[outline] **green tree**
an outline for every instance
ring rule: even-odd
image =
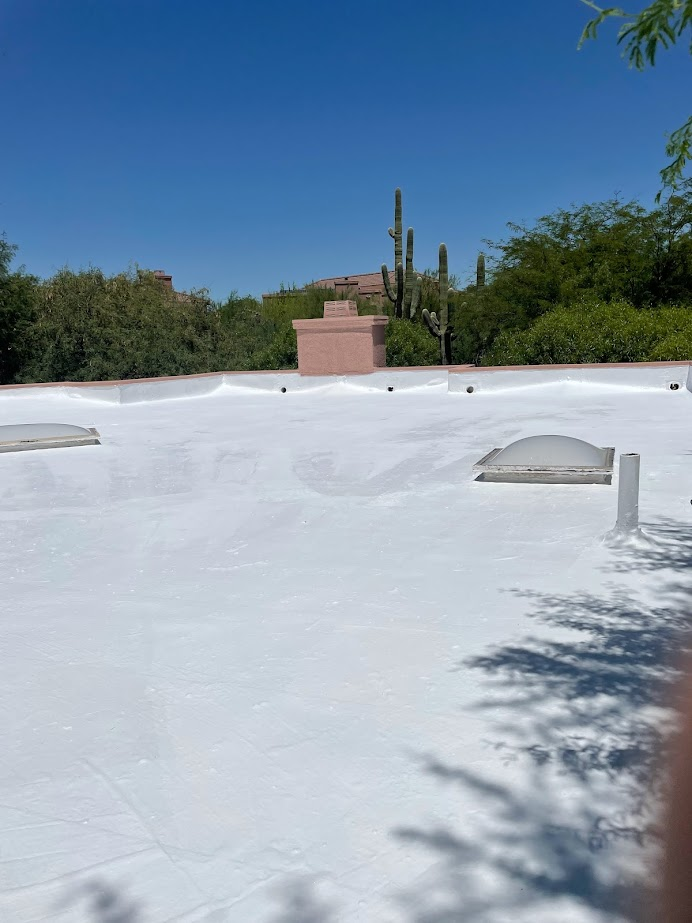
[[[585,301],[567,307],[559,307],[541,316],[528,329],[521,331],[505,331],[497,339],[492,350],[484,360],[484,365],[515,365],[686,360],[692,358],[692,309],[685,307],[668,306],[641,311],[626,302]]]
[[[454,310],[456,337],[453,356],[455,363],[473,362],[480,365],[498,335],[506,330],[524,330],[543,314],[560,305],[569,305],[586,297],[603,301],[626,301],[641,309],[670,304],[692,304],[692,180],[685,180],[661,205],[649,211],[636,202],[624,202],[618,198],[559,210],[536,221],[532,226],[511,224],[509,238],[490,244],[493,251],[486,286],[469,285],[459,296]]]
[[[385,332],[386,354],[387,366],[392,367],[425,366],[439,364],[439,349],[437,343],[429,334],[423,324],[415,320],[407,320],[403,318],[390,317]]]
[[[262,303],[250,296],[238,297],[236,293],[231,293],[230,297],[217,310],[225,335],[227,370],[243,371],[253,367],[253,356],[259,351],[268,347],[276,333],[276,324],[264,316],[262,310]]]
[[[267,345],[254,350],[250,355],[244,368],[250,370],[270,370],[293,369],[298,368],[297,343],[296,335],[291,325],[284,324],[277,329]]]
[[[581,0],[597,14],[585,25],[579,47],[587,40],[596,38],[600,27],[606,20],[615,19],[622,20],[617,40],[623,47],[623,55],[632,67],[642,71],[648,66],[654,66],[659,51],[668,49],[681,41],[686,32],[692,33],[692,0],[656,0],[637,13],[630,13],[619,7],[601,7],[592,0]],[[684,169],[692,154],[692,116],[669,135],[665,155],[673,159],[660,171],[664,186],[676,187],[682,178]],[[692,53],[692,40],[689,47]]]
[[[581,293],[589,291],[604,299],[623,298],[640,307],[692,298],[692,240],[690,233],[692,222],[692,182],[686,181],[680,193],[673,193],[663,205],[649,212],[636,202],[625,203],[616,198],[604,202],[563,209],[539,219],[533,227],[509,225],[512,234],[508,240],[494,244],[497,254],[493,277],[495,293],[516,305],[518,312],[531,319],[556,304],[568,303]]]
[[[455,305],[454,312],[456,337],[452,345],[453,364],[482,364],[484,356],[491,347],[495,339],[503,330],[516,328],[526,324],[524,317],[520,318],[514,305],[496,292],[492,285],[487,285],[478,291],[474,286],[454,296]]]
[[[33,320],[36,298],[37,279],[21,270],[11,271],[11,264],[16,252],[16,247],[8,243],[4,236],[0,236],[0,384],[14,383],[27,357],[27,336]]]
[[[226,361],[226,336],[218,313],[209,310],[210,304],[203,291],[182,299],[162,285],[152,273],[140,270],[108,276],[97,269],[75,272],[64,269],[38,287],[34,320],[27,333],[27,357],[19,377],[23,381],[104,380],[184,374],[223,369]]]

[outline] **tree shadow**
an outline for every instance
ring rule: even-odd
[[[629,546],[625,545],[617,551],[617,556],[609,566],[614,572],[623,573],[634,570],[644,573],[656,572],[666,570],[676,573],[690,573],[692,569],[692,524],[682,522],[666,517],[661,517],[654,523],[642,523],[643,541]]]
[[[446,829],[398,829],[394,835],[432,850],[439,860],[432,891],[445,896],[440,905],[412,891],[403,897],[416,923],[503,919],[511,907],[533,918],[547,901],[554,903],[553,918],[571,918],[565,902],[598,919],[637,921],[656,918],[656,872],[660,808],[666,796],[665,768],[675,722],[681,654],[690,639],[689,583],[692,573],[692,527],[668,521],[648,529],[643,541],[612,552],[608,568],[624,577],[629,572],[657,574],[646,583],[656,591],[656,604],[648,605],[626,587],[609,587],[606,593],[551,594],[536,592],[515,593],[530,602],[529,618],[560,632],[536,632],[515,643],[504,644],[459,665],[456,669],[482,671],[485,694],[474,706],[491,720],[492,748],[517,767],[516,782],[495,781],[427,755],[420,757],[422,770],[439,783],[456,786],[465,803],[479,805],[471,836]],[[488,880],[497,881],[490,900]]]
[[[459,787],[465,799],[471,794],[493,820],[481,834],[465,835],[443,827],[426,830],[402,827],[393,832],[398,839],[423,847],[440,857],[433,882],[427,884],[422,902],[420,890],[404,895],[403,904],[412,908],[411,919],[419,923],[441,923],[507,920],[507,913],[520,920],[532,920],[545,905],[553,909],[540,920],[573,919],[574,905],[598,914],[599,922],[604,913],[640,923],[655,919],[656,892],[645,885],[634,890],[630,882],[599,873],[600,854],[616,842],[640,837],[639,830],[600,816],[586,807],[562,824],[553,800],[535,778],[533,795],[488,780],[475,773],[428,758],[423,760],[422,769],[440,782]]]
[[[73,892],[65,903],[69,905],[81,905],[84,911],[85,919],[93,923],[143,923],[143,918],[137,904],[129,899],[115,887],[101,880],[95,879],[83,884]]]
[[[150,917],[144,915],[140,906],[128,899],[122,890],[99,879],[93,879],[74,889],[58,908],[77,907],[81,910],[80,918],[93,923],[145,923]],[[302,875],[289,878],[274,889],[275,899],[281,906],[271,918],[271,923],[329,923],[336,919],[334,909],[328,900],[318,893],[322,878],[317,875]],[[208,914],[205,919],[221,921],[227,919],[227,909],[222,907]]]
[[[335,919],[332,907],[317,892],[319,877],[306,875],[285,883],[276,892],[283,905],[278,914],[272,918],[271,923],[329,923]]]

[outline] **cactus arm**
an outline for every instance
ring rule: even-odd
[[[413,270],[413,257],[414,235],[414,230],[410,227],[407,232],[406,268],[408,272]]]
[[[421,276],[417,276],[414,283],[410,308],[410,318],[413,319],[420,305],[422,285],[422,280]]]
[[[443,366],[452,364],[452,341],[456,338],[451,325],[448,325],[443,337],[440,340],[441,358]]]
[[[422,315],[423,319],[431,334],[436,337],[439,337],[440,333],[440,327],[436,312],[429,312],[428,309],[423,309]]]
[[[439,296],[439,315],[424,308],[422,313],[423,319],[431,334],[438,339],[439,344],[441,365],[451,364],[452,358],[451,344],[454,337],[452,328],[449,324],[450,295],[451,291],[449,285],[447,251],[445,243],[439,246],[439,269],[438,274]]]
[[[389,276],[389,272],[387,268],[386,264],[383,263],[381,268],[383,280],[384,285],[387,296],[391,303],[396,303],[396,296],[393,291],[391,285]]]
[[[410,310],[414,280],[413,259],[413,251],[414,233],[412,228],[409,228],[407,232],[406,260],[405,275],[404,310],[404,316],[409,317]]]

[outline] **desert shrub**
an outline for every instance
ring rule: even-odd
[[[226,361],[225,332],[217,312],[212,312],[203,292],[180,301],[150,273],[139,270],[107,276],[96,268],[80,272],[63,270],[37,288],[37,300],[33,322],[26,335],[26,358],[17,380],[23,381],[98,380],[184,374],[222,369]]]
[[[687,359],[692,357],[692,309],[684,307],[670,307],[638,309],[625,302],[586,301],[567,307],[558,307],[541,316],[527,330],[503,332],[483,363],[487,365],[510,365],[564,363],[626,362]]]
[[[659,206],[650,211],[637,202],[624,202],[618,198],[559,210],[537,220],[532,227],[510,223],[510,238],[492,245],[496,257],[491,262],[491,283],[497,295],[514,309],[518,320],[531,320],[556,305],[572,303],[585,293],[602,301],[625,301],[639,307],[689,302],[692,290],[692,179],[684,182]]]
[[[269,347],[277,332],[277,324],[264,316],[261,302],[249,296],[240,298],[234,293],[219,307],[218,313],[224,332],[224,356],[226,370],[240,371],[258,368],[255,362],[255,355]]]
[[[253,370],[270,370],[293,369],[298,367],[296,332],[292,329],[292,325],[290,323],[279,326],[268,344],[252,353],[249,358],[247,368]]]
[[[17,249],[4,238],[0,235],[0,385],[14,382],[26,359],[27,333],[33,321],[36,301],[37,279],[21,270],[11,271],[11,264]]]
[[[434,365],[439,363],[439,350],[438,341],[427,330],[422,324],[399,318],[390,318],[386,331],[386,355],[387,365],[391,367],[417,366]]]
[[[657,343],[652,349],[648,358],[649,361],[686,361],[692,359],[692,323],[689,329],[672,333]]]

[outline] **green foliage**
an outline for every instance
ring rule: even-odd
[[[388,364],[400,366],[442,363],[517,363],[687,358],[689,338],[686,309],[667,309],[666,305],[692,305],[692,180],[687,180],[665,202],[649,212],[636,202],[625,203],[617,199],[559,210],[529,226],[511,225],[509,238],[494,244],[486,279],[484,258],[478,257],[475,280],[462,292],[446,267],[446,248],[441,247],[439,267],[422,275],[417,293],[411,291],[411,305],[419,301],[435,343],[418,319],[403,311],[412,276],[405,277],[402,261],[397,266],[403,316],[391,319],[387,329]],[[149,273],[140,270],[108,276],[94,268],[80,273],[63,270],[44,283],[11,266],[15,249],[0,237],[0,382],[132,378],[211,371],[296,368],[297,354],[293,319],[322,317],[324,301],[344,297],[327,289],[290,287],[263,302],[234,293],[213,311],[204,292],[184,297],[165,288]],[[374,303],[356,298],[360,315],[377,313]],[[405,262],[413,270],[412,239]],[[456,318],[452,337],[450,318]]]
[[[97,269],[75,272],[65,269],[43,283],[21,272],[10,272],[14,249],[0,237],[0,383],[121,379],[197,373],[209,371],[296,368],[297,348],[292,319],[322,317],[324,301],[338,298],[334,291],[314,288],[284,290],[280,296],[262,303],[251,297],[240,297],[234,292],[224,303],[213,306],[204,291],[185,296],[168,290],[149,272],[139,270],[108,276]],[[376,313],[374,304],[356,298],[361,315]]]
[[[624,203],[617,199],[560,210],[539,219],[533,229],[511,224],[512,237],[496,245],[500,255],[493,275],[496,290],[530,318],[556,304],[569,302],[586,290],[600,298],[629,300],[638,307],[677,301],[692,293],[692,240],[689,233],[692,216],[692,185],[688,182],[681,194],[673,194],[663,206],[649,212],[636,202]]]
[[[585,25],[579,44],[580,48],[585,41],[597,38],[599,28],[605,21],[613,18],[623,20],[617,40],[623,47],[623,55],[631,66],[641,71],[647,67],[655,65],[658,52],[672,47],[688,32],[692,32],[692,0],[655,0],[637,13],[629,13],[618,7],[602,8],[592,0],[581,0],[597,14]],[[684,169],[692,154],[692,116],[685,123],[669,135],[665,154],[673,160],[660,172],[664,186],[676,188],[682,178]],[[692,53],[692,41],[689,46]]]
[[[37,280],[21,270],[11,271],[11,264],[17,249],[8,243],[4,237],[0,235],[0,384],[13,383],[26,358],[27,342],[27,335],[32,323],[35,309]]]
[[[27,334],[27,358],[17,378],[22,381],[98,380],[184,374],[222,369],[224,364],[223,332],[218,314],[211,312],[203,292],[182,303],[150,273],[139,270],[108,277],[95,268],[80,272],[63,270],[38,287],[34,321]]]
[[[264,316],[262,303],[250,296],[238,297],[236,293],[232,293],[224,304],[219,306],[218,314],[224,333],[224,342],[226,365],[227,370],[241,371],[256,367],[253,358],[255,354],[269,347],[277,332],[277,324]]]
[[[463,307],[456,301],[454,361],[481,364],[496,336],[507,329],[524,329],[543,313],[559,305],[570,304],[584,297],[606,301],[627,301],[641,308],[672,304],[692,304],[692,181],[688,180],[662,204],[650,211],[635,202],[626,202],[616,199],[562,209],[539,219],[533,226],[510,224],[510,238],[491,244],[494,253],[486,286],[469,285],[461,296]]]
[[[268,345],[253,352],[250,357],[246,367],[251,370],[267,370],[296,369],[298,365],[296,334],[291,325],[284,324],[277,329]]]
[[[438,363],[439,359],[437,344],[432,340],[423,326],[417,322],[412,323],[402,318],[389,318],[386,330],[386,347],[387,365],[391,367],[421,366],[434,365]]]
[[[596,301],[582,301],[570,307],[560,307],[543,314],[528,330],[502,333],[485,361],[484,365],[508,365],[686,360],[692,358],[692,308],[670,306],[653,309],[638,309],[625,302]]]
[[[513,305],[497,293],[491,284],[480,289],[472,288],[452,296],[452,300],[455,306],[455,338],[452,344],[453,364],[483,364],[483,357],[491,347],[496,337],[504,330],[521,327],[517,312]]]

